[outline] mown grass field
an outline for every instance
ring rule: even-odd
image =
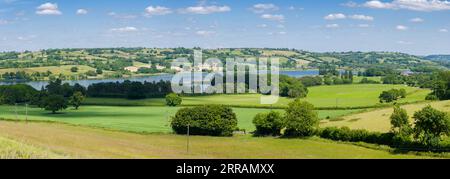
[[[349,107],[374,107],[380,104],[378,98],[382,91],[393,89],[405,89],[408,94],[407,98],[398,100],[398,103],[410,103],[425,100],[426,95],[430,93],[430,90],[410,87],[402,85],[363,84],[355,84],[351,85],[321,86],[308,88],[309,92],[308,97],[304,99],[317,107],[325,107],[329,108],[338,107],[342,108]],[[268,107],[271,105],[260,105],[260,99],[261,95],[257,94],[244,94],[240,95],[217,95],[205,96],[183,97],[183,105],[225,104],[226,105],[248,107]],[[89,98],[85,102],[85,104],[96,105],[117,105],[124,106],[129,105],[148,106],[161,106],[165,104],[165,99],[126,100],[122,99]],[[288,103],[292,101],[292,99],[286,98],[280,98],[277,104],[272,105],[275,107],[286,107]]]
[[[60,122],[78,125],[83,125],[110,129],[123,131],[151,133],[169,133],[172,131],[170,127],[169,117],[175,115],[179,107],[150,106],[130,107],[106,106],[83,106],[78,110],[74,110],[70,108],[64,111],[60,114],[50,114],[49,112],[39,108],[28,108],[28,120],[47,121],[51,121]],[[253,117],[258,113],[271,111],[268,109],[242,108],[233,108],[234,111],[237,115],[239,128],[250,132],[255,129],[252,123]],[[359,111],[360,110],[323,110],[318,111],[319,117],[324,118],[330,117],[332,118]],[[0,118],[11,119],[16,119],[15,106],[0,106]],[[18,113],[17,118],[19,120],[26,120],[26,113],[24,105],[17,108]],[[284,110],[276,110],[282,112]]]
[[[352,129],[366,129],[370,131],[388,132],[391,128],[390,117],[393,112],[393,108],[386,108],[384,109],[380,109],[358,114],[349,115],[333,121],[322,121],[322,127],[332,126],[336,126],[341,127],[346,126]],[[416,111],[420,110],[428,105],[430,105],[435,108],[446,112],[450,112],[450,101],[441,101],[437,102],[432,102],[416,104],[407,105],[401,106],[407,111],[410,118],[410,122],[413,123],[412,117]]]
[[[59,158],[66,158],[61,155],[56,154],[48,150],[41,149],[36,147],[32,146],[2,137],[0,137],[0,159],[38,159]]]
[[[307,139],[292,139],[260,138],[252,137],[248,135],[231,137],[230,138],[190,136],[190,153],[186,152],[186,137],[177,135],[161,134],[144,135],[120,132],[109,131],[105,130],[59,124],[12,122],[0,121],[0,136],[7,136],[13,139],[19,139],[26,144],[44,148],[56,153],[60,153],[75,158],[162,158],[166,159],[177,158],[198,158],[231,159],[248,158],[269,159],[273,158],[280,159],[287,158],[291,159],[328,158],[353,158],[357,159],[366,158],[428,158],[426,157],[409,154],[395,154],[391,153],[386,150],[377,150],[315,138]]]

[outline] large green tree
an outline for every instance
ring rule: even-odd
[[[195,107],[179,109],[176,114],[172,117],[171,122],[171,126],[175,133],[180,134],[187,134],[188,129],[189,127],[189,134],[194,135],[221,136],[232,136],[234,131],[237,130],[237,120],[236,115],[233,111],[232,108],[218,105],[207,105]]]
[[[283,120],[282,116],[279,112],[273,111],[272,111],[268,113],[260,113],[255,116],[253,120],[253,124],[254,124],[256,128],[255,135],[263,135],[261,136],[267,135],[271,135],[275,136],[280,135],[281,130],[283,126]]]
[[[445,100],[450,99],[450,71],[443,71],[445,72],[440,72],[440,73],[436,75],[436,79],[434,81],[433,90],[433,94],[437,96],[440,100]]]
[[[65,96],[59,95],[50,95],[45,98],[44,99],[42,105],[43,108],[48,111],[52,111],[53,114],[56,114],[56,112],[67,108],[67,100],[63,97]]]
[[[415,113],[413,117],[415,121],[414,134],[415,139],[420,141],[423,144],[427,146],[438,146],[442,136],[450,134],[450,121],[447,113],[440,111],[435,109],[430,106],[428,106]]]
[[[166,105],[169,106],[174,106],[172,107],[176,106],[181,105],[182,101],[182,99],[178,94],[174,93],[169,93],[171,94],[166,95],[165,100],[166,98]]]
[[[280,89],[280,96],[294,98],[303,98],[307,96],[308,92],[308,90],[302,83],[299,79],[294,78],[284,75],[280,75],[280,83],[279,81]]]
[[[393,114],[390,116],[391,122],[392,130],[394,133],[408,135],[410,134],[411,126],[409,122],[409,117],[406,110],[395,105]]]
[[[284,125],[286,129],[284,135],[288,137],[296,137],[313,136],[319,124],[319,120],[317,112],[314,111],[314,106],[308,102],[302,101],[299,99],[294,100],[296,101],[290,102],[286,111]]]
[[[80,92],[78,91],[74,93],[69,99],[69,103],[74,107],[77,111],[78,109],[81,105],[85,98],[85,96]]]

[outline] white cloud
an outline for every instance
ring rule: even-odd
[[[266,34],[272,36],[275,35],[285,35],[288,33],[284,31],[279,31],[281,32],[269,32]]]
[[[109,12],[108,15],[118,19],[134,19],[138,17],[136,15],[128,14],[118,14],[114,12]]]
[[[21,36],[17,37],[17,40],[30,42],[38,36],[34,35],[29,35],[27,36]]]
[[[261,24],[256,27],[262,28],[265,28],[269,26],[266,24]]]
[[[448,29],[439,29],[439,32],[446,33],[448,32]]]
[[[267,20],[278,21],[280,21],[281,22],[285,20],[285,19],[284,15],[267,14],[266,14],[264,14],[260,17]]]
[[[398,26],[397,24],[396,29],[401,31],[405,31],[409,29],[407,26],[399,25]]]
[[[347,15],[340,13],[336,13],[334,14],[330,14],[324,17],[325,20],[340,20],[350,18],[348,19],[358,20],[369,21],[373,21],[375,19],[374,17],[360,14],[351,15]]]
[[[5,25],[9,23],[7,20],[0,19],[0,25]]]
[[[424,22],[424,19],[420,18],[414,18],[409,20],[411,21],[409,22],[419,23]]]
[[[43,4],[38,7],[37,8],[36,14],[41,15],[61,15],[62,13],[63,12],[59,11],[58,6],[56,3],[47,3]]]
[[[393,9],[397,7],[391,3],[386,3],[376,0],[371,0],[373,1],[369,1],[363,4],[365,5],[362,6],[366,7],[378,9]]]
[[[200,36],[206,37],[209,36],[214,35],[217,33],[214,31],[210,31],[200,30],[202,31],[197,31],[196,34]]]
[[[402,40],[396,42],[397,44],[406,45],[411,45],[414,43],[407,41],[400,41]]]
[[[218,6],[212,5],[214,6],[198,6],[188,7],[179,11],[182,13],[199,14],[207,14],[218,13],[222,13],[231,11],[231,8],[228,6]]]
[[[324,27],[329,28],[338,28],[341,27],[337,24],[328,24]]]
[[[331,20],[346,19],[347,17],[347,16],[341,13],[337,13],[335,14],[330,14],[324,17],[325,20]]]
[[[351,1],[349,1],[349,2],[341,4],[343,6],[350,7],[354,8],[352,7],[358,7],[359,6],[358,3]]]
[[[371,0],[363,4],[364,7],[379,9],[404,9],[416,11],[435,11],[450,10],[450,2],[446,0],[395,0],[388,2],[384,2],[377,0]]]
[[[117,32],[121,33],[128,32],[136,32],[140,30],[135,27],[127,26],[129,27],[114,28],[110,29],[111,32]]]
[[[282,29],[286,27],[282,24],[280,24],[275,27],[280,28]]]
[[[275,6],[277,5],[271,4],[256,4],[250,9],[255,13],[262,13],[270,11],[275,11],[279,10],[279,7]]]
[[[354,15],[350,16],[351,19],[360,20],[369,21],[373,21],[374,19],[375,18],[371,16],[361,15]]]
[[[77,15],[84,15],[88,14],[88,11],[85,9],[78,9],[76,12]]]
[[[363,28],[367,28],[371,26],[368,24],[359,24],[358,27]]]
[[[155,6],[150,6],[145,9],[145,13],[147,16],[160,15],[166,15],[172,13],[172,10],[170,8],[159,6],[153,7]]]

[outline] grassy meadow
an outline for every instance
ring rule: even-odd
[[[166,159],[179,158],[211,158],[218,159],[263,158],[267,159],[274,158],[278,159],[282,158],[297,159],[326,158],[354,159],[369,158],[429,158],[412,154],[396,154],[389,152],[389,149],[385,150],[377,150],[359,146],[320,139],[317,138],[301,139],[258,138],[247,135],[240,135],[228,138],[216,137],[190,136],[190,153],[186,151],[186,136],[163,134],[157,134],[145,135],[112,131],[60,124],[38,123],[10,122],[0,121],[0,136],[8,136],[14,139],[19,139],[30,145],[44,147],[50,151],[63,154],[66,156],[76,158],[162,158]]]
[[[332,120],[333,121],[324,120],[321,125],[324,127],[331,126],[336,126],[341,127],[346,126],[352,129],[366,129],[370,131],[386,132],[390,131],[391,127],[390,121],[390,117],[393,112],[393,108],[386,108],[382,109],[379,109],[361,113],[349,115],[344,117]],[[450,112],[450,101],[440,101],[438,102],[429,102],[417,104],[413,104],[401,106],[407,111],[410,118],[410,122],[413,123],[412,117],[415,112],[420,110],[430,104],[434,108],[447,112]]]
[[[61,122],[70,124],[81,125],[124,131],[150,133],[169,133],[172,131],[170,127],[169,117],[175,115],[179,107],[151,106],[129,107],[105,106],[83,106],[78,110],[68,109],[59,114],[50,114],[49,112],[39,108],[28,108],[28,120],[35,121],[46,121]],[[253,117],[258,113],[271,111],[268,109],[244,108],[232,108],[237,115],[239,128],[250,132],[255,129],[252,123]],[[358,110],[321,110],[317,112],[321,118],[333,118],[360,111]],[[0,118],[11,119],[16,119],[15,106],[4,106],[0,106]],[[18,113],[17,118],[19,120],[26,120],[26,113],[24,105],[17,108]],[[283,112],[283,110],[275,110],[278,111]]]
[[[29,145],[23,143],[17,142],[13,140],[2,137],[0,137],[0,159],[37,159],[58,158],[66,158],[61,155],[56,154],[50,151],[39,148]]]
[[[245,94],[241,95],[220,95],[183,97],[183,106],[179,107],[165,107],[165,99],[156,99],[134,100],[103,98],[88,98],[78,111],[70,107],[56,115],[39,108],[28,107],[28,123],[23,122],[26,118],[24,105],[17,106],[17,115],[15,106],[5,105],[0,105],[0,118],[14,120],[21,120],[21,122],[4,121],[0,120],[0,158],[424,158],[414,153],[396,154],[389,147],[366,144],[355,144],[336,142],[317,138],[297,139],[261,138],[237,134],[233,137],[226,138],[194,136],[190,139],[191,146],[190,153],[186,153],[186,137],[181,135],[172,135],[169,118],[175,114],[181,107],[210,104],[222,104],[232,106],[238,118],[238,127],[251,133],[255,128],[252,123],[253,117],[258,113],[270,111],[269,106],[259,105],[261,95],[255,94]],[[378,96],[382,91],[402,88],[407,90],[407,98],[401,99],[398,103],[416,103],[405,105],[411,117],[413,112],[425,106],[426,102],[420,103],[430,91],[401,85],[392,85],[354,84],[352,85],[326,86],[310,87],[308,96],[305,100],[320,108],[347,107],[373,107],[373,109],[335,110],[317,110],[321,120],[321,127],[334,126],[348,126],[354,129],[367,129],[371,131],[388,131],[390,127],[389,116],[392,112],[392,108],[379,108]],[[450,101],[432,102],[432,106],[441,110],[450,111]],[[277,108],[285,107],[293,99],[281,98],[279,102],[273,106]],[[275,109],[283,113],[282,109]]]
[[[410,87],[403,85],[392,85],[370,84],[354,84],[352,85],[346,85],[324,86],[312,87],[308,88],[309,92],[308,97],[304,99],[319,108],[348,107],[375,107],[380,104],[378,98],[382,91],[393,89],[405,89],[409,95],[404,99],[400,99],[397,103],[407,103],[423,101],[427,95],[432,91],[429,90]],[[257,94],[243,94],[239,95],[219,95],[203,96],[183,97],[183,105],[188,105],[220,104],[243,107],[270,107],[270,105],[260,105],[260,99],[261,95]],[[127,100],[122,99],[88,98],[84,104],[95,105],[140,106],[162,106],[166,104],[164,99]],[[292,101],[292,99],[281,97],[277,103],[272,106],[277,107],[286,107],[288,103]]]
[[[59,74],[68,75],[77,74],[70,71],[72,67],[77,67],[78,69],[78,73],[80,74],[85,73],[91,70],[95,71],[95,69],[91,67],[82,65],[63,65],[61,66],[57,66],[41,67],[21,68],[20,70],[12,68],[6,69],[0,69],[0,73],[2,74],[8,72],[24,71],[25,72],[29,74],[31,74],[35,72],[43,73],[49,71],[53,73],[51,74]]]

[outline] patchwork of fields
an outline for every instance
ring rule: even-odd
[[[405,89],[408,93],[407,98],[398,100],[398,103],[408,103],[420,101],[423,101],[427,95],[432,91],[429,90],[410,87],[402,85],[361,84],[356,84],[352,85],[321,86],[308,88],[309,92],[308,96],[305,100],[320,108],[331,108],[338,107],[342,108],[355,107],[375,107],[380,104],[378,98],[381,92],[392,89]],[[219,95],[205,96],[183,97],[183,105],[188,105],[219,104],[243,107],[270,107],[270,105],[260,105],[260,99],[261,95],[257,94],[244,94],[240,95]],[[99,99],[91,98],[86,101],[85,104],[96,105],[117,105],[122,106],[126,105],[149,106],[161,106],[166,104],[164,99],[127,100],[119,99]],[[277,104],[271,106],[276,107],[286,107],[288,103],[292,101],[292,99],[286,98],[280,98]]]
[[[384,109],[372,110],[372,111],[350,115],[337,119],[333,121],[322,121],[322,126],[326,127],[329,126],[336,126],[341,127],[346,126],[352,129],[366,129],[370,131],[386,132],[390,131],[391,127],[390,121],[390,117],[393,112],[393,108],[386,108]],[[420,110],[430,104],[432,107],[445,112],[450,112],[450,101],[441,101],[439,102],[430,102],[417,104],[405,105],[401,107],[407,111],[410,118],[410,122],[413,123],[412,117],[415,112]]]
[[[315,138],[307,139],[288,139],[266,138],[257,138],[246,135],[240,135],[233,137],[226,138],[220,137],[212,137],[192,136],[190,139],[190,153],[186,152],[186,137],[177,135],[161,134],[144,135],[72,126],[59,124],[12,122],[0,121],[0,136],[9,136],[10,138],[19,139],[26,143],[37,147],[41,147],[56,153],[62,153],[69,157],[76,158],[162,158],[166,159],[177,158],[194,158],[198,159],[203,158],[226,159],[253,158],[258,159],[263,158],[268,159],[272,158],[283,159],[339,158],[350,159],[373,158],[429,158],[410,154],[394,154],[384,150],[377,150]]]
[[[169,133],[172,131],[170,127],[169,117],[174,115],[179,108],[177,107],[152,106],[144,107],[127,107],[105,106],[83,106],[78,110],[68,109],[63,113],[54,115],[39,108],[28,108],[28,120],[35,121],[47,121],[60,122],[78,125],[83,125],[110,129],[123,131],[151,133]],[[253,117],[258,113],[270,111],[267,109],[243,108],[234,108],[233,110],[237,115],[239,128],[244,129],[249,132],[255,129],[252,123]],[[318,111],[319,117],[324,118],[330,117],[332,118],[351,113],[358,112],[358,110],[322,110]],[[0,118],[12,119],[16,119],[15,106],[0,106]],[[17,120],[26,120],[26,110],[24,106],[19,106],[17,109]],[[276,110],[282,112],[284,110]]]
[[[68,109],[59,114],[54,115],[39,108],[28,108],[26,116],[25,106],[0,106],[0,118],[14,120],[21,120],[22,122],[0,121],[0,154],[0,158],[46,158],[202,158],[422,158],[414,154],[400,155],[393,154],[388,147],[372,146],[377,150],[315,138],[303,139],[254,138],[249,135],[239,135],[229,138],[222,138],[194,136],[190,139],[192,147],[191,152],[187,155],[186,150],[185,136],[172,135],[169,120],[181,107],[165,107],[165,99],[157,99],[135,100],[88,98],[84,105],[78,110]],[[385,132],[390,130],[389,116],[393,112],[390,107],[379,109],[378,95],[385,90],[402,88],[407,90],[407,98],[401,99],[398,103],[415,103],[404,106],[410,114],[429,104],[441,110],[450,111],[450,101],[434,102],[424,102],[425,97],[431,91],[399,85],[355,85],[325,86],[313,87],[309,88],[310,93],[305,100],[312,103],[319,108],[362,108],[369,107],[374,109],[334,110],[317,110],[321,120],[321,127],[334,126],[347,126],[353,129],[364,129]],[[189,106],[211,104],[222,104],[232,106],[238,118],[238,127],[248,132],[255,130],[252,119],[258,113],[271,111],[270,106],[258,105],[261,96],[256,94],[246,95],[221,95],[190,97],[183,97],[183,106]],[[281,98],[279,102],[273,106],[275,110],[283,113],[283,109],[276,109],[285,107],[293,99]],[[32,122],[25,123],[25,119]]]

